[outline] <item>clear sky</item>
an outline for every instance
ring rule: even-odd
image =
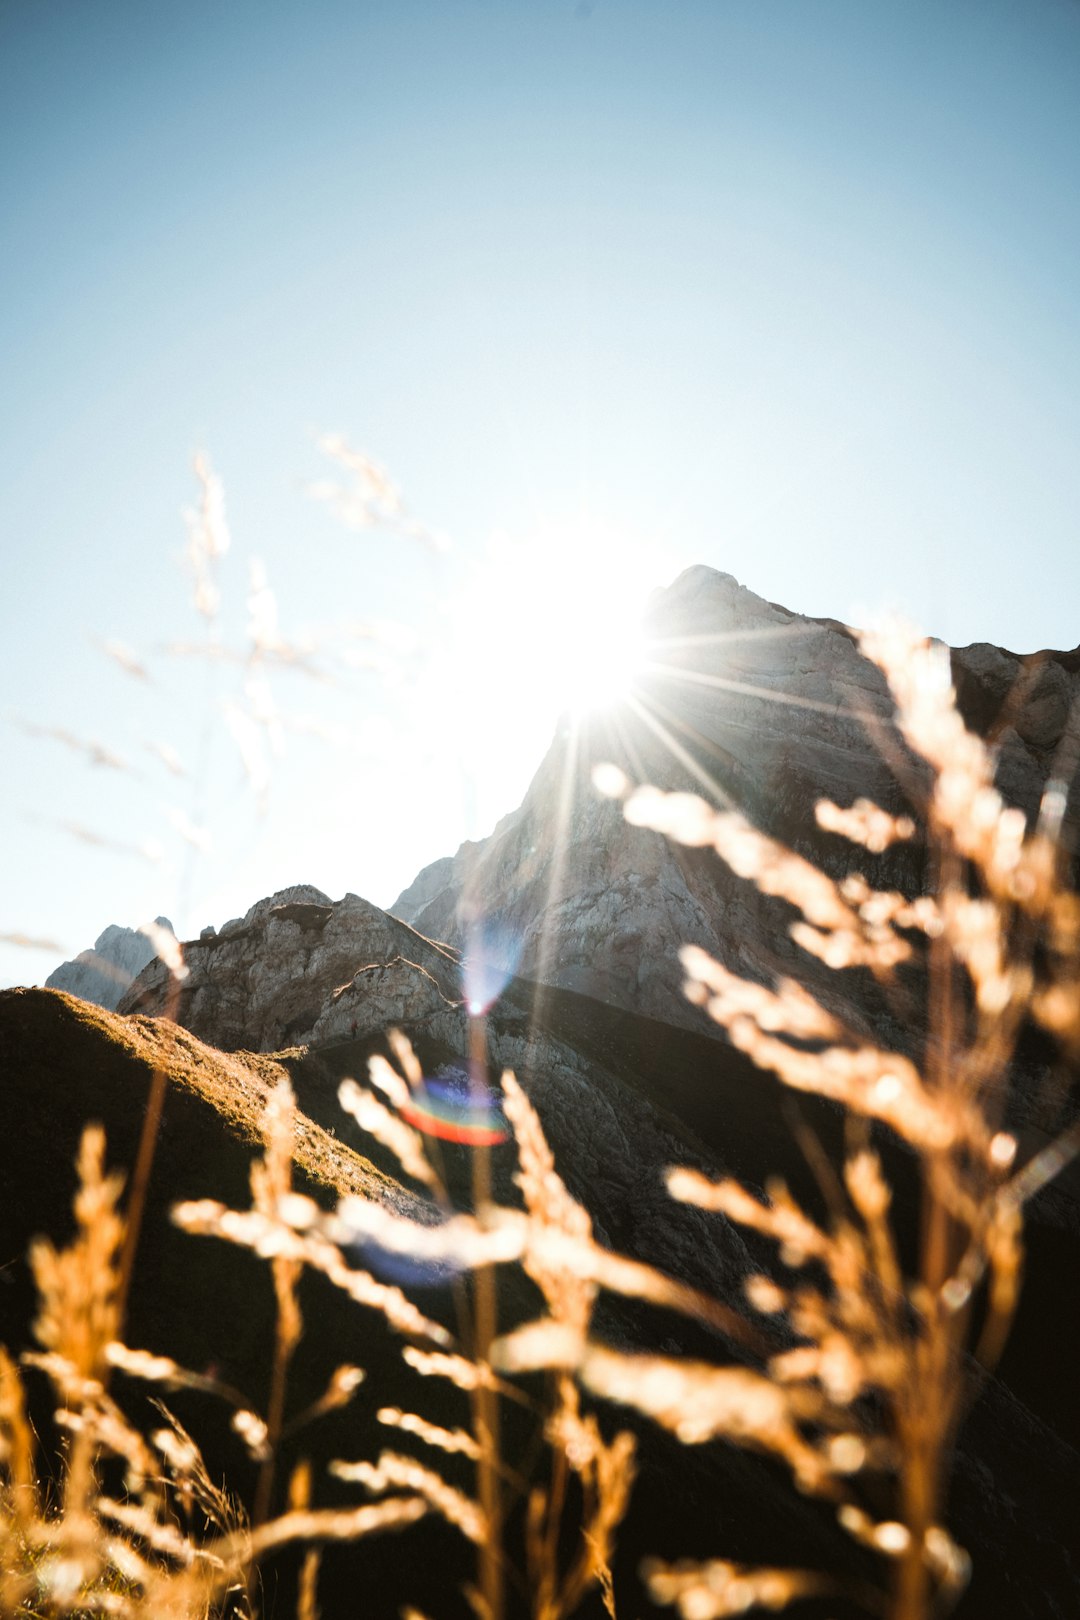
[[[0,933],[43,937],[74,953],[107,924],[170,914],[182,935],[225,920],[275,888],[302,880],[388,904],[419,868],[516,805],[550,737],[574,647],[603,630],[629,593],[701,560],[802,612],[853,618],[894,606],[956,644],[984,638],[1024,651],[1080,642],[1080,9],[1074,0],[497,0],[303,0],[5,0],[0,6],[0,258],[3,816]],[[224,482],[232,546],[221,565],[223,661],[167,650],[206,637],[181,561],[200,448]],[[449,539],[445,552],[402,524],[350,530],[318,490],[341,473],[319,444],[333,432],[386,467],[418,522]],[[276,596],[280,639],[312,646],[306,671],[243,666],[252,557]],[[59,953],[0,945],[0,984],[43,979]],[[101,648],[110,639],[134,649],[151,680],[128,675]],[[128,769],[92,763],[55,730],[118,754]],[[174,748],[187,774],[170,772],[152,744]],[[212,839],[200,852],[183,835],[192,823]],[[263,806],[249,777],[271,766]]]

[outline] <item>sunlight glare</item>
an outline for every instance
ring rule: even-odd
[[[576,736],[593,716],[615,720],[636,702],[634,689],[656,650],[647,646],[643,628],[653,592],[669,583],[683,563],[663,545],[593,513],[534,523],[523,530],[493,534],[482,554],[441,601],[442,628],[432,642],[421,699],[445,716],[439,759],[431,754],[425,768],[460,797],[468,838],[484,837],[520,801],[560,728]]]
[[[606,603],[597,605],[576,624],[571,620],[567,625],[568,637],[559,652],[557,667],[552,670],[552,693],[561,695],[560,707],[577,716],[611,707],[628,696],[644,661],[645,643],[640,624],[632,617]]]
[[[642,622],[649,589],[658,582],[648,569],[644,553],[594,520],[549,525],[523,540],[501,536],[492,541],[473,593],[473,606],[484,626],[482,667],[474,668],[472,683],[479,708],[497,711],[505,704],[553,724],[561,715],[576,719],[628,699],[646,654]]]

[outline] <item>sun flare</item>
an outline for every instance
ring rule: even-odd
[[[574,718],[615,705],[628,697],[645,659],[644,614],[653,578],[642,555],[596,524],[567,523],[519,541],[501,537],[492,542],[471,595],[473,612],[484,628],[471,653],[469,677],[479,707],[490,712],[505,707],[554,722],[562,715]]]
[[[461,795],[471,836],[486,834],[497,819],[519,803],[560,722],[582,732],[589,717],[619,714],[635,705],[635,688],[649,661],[645,626],[651,594],[670,579],[676,563],[657,546],[592,514],[542,523],[512,534],[495,534],[467,578],[443,599],[444,629],[428,669],[431,699],[449,718],[444,737],[448,775]]]
[[[552,656],[550,674],[550,692],[560,711],[576,717],[610,708],[627,699],[645,659],[645,638],[639,619],[594,606],[591,611],[568,615]]]

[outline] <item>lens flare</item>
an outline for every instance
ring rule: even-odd
[[[523,945],[520,936],[505,926],[482,919],[474,919],[467,924],[467,942],[462,965],[467,1010],[471,1017],[482,1017],[500,996],[515,973]]]
[[[464,1072],[452,1070],[428,1080],[412,1094],[409,1103],[400,1109],[401,1116],[411,1125],[425,1134],[445,1141],[476,1147],[492,1147],[506,1141],[509,1133],[498,1095],[487,1087],[478,1088]]]
[[[369,1272],[378,1279],[404,1288],[439,1289],[449,1286],[461,1273],[464,1267],[448,1260],[436,1260],[403,1254],[387,1248],[370,1238],[361,1238],[348,1245],[345,1251],[353,1265]]]

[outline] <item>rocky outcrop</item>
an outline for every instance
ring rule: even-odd
[[[67,992],[109,1010],[115,1009],[130,985],[147,964],[156,959],[156,950],[146,933],[113,924],[109,926],[98,936],[93,948],[80,952],[74,960],[64,962],[46,979],[46,987]],[[157,917],[155,925],[172,932],[172,926],[167,918]]]
[[[420,1005],[414,998],[406,1010],[406,984],[423,981],[440,1002],[457,997],[458,971],[456,957],[353,893],[334,903],[314,887],[303,885],[285,889],[256,903],[244,916],[183,945],[187,977],[177,985],[162,961],[151,962],[120,1001],[118,1011],[168,1015],[206,1041],[223,1050],[272,1051],[313,1039],[326,1040],[355,1034],[354,1023],[361,1019],[365,1031],[407,1019]],[[366,975],[374,964],[383,976],[392,962],[402,964],[384,996],[370,994],[376,980]]]
[[[692,1027],[705,1027],[702,1016],[682,1000],[676,952],[683,942],[699,943],[739,972],[758,979],[794,961],[783,913],[717,863],[669,846],[657,835],[624,825],[618,807],[600,799],[590,783],[591,766],[612,759],[633,779],[731,801],[758,825],[835,870],[850,854],[816,829],[812,807],[823,796],[845,805],[864,795],[897,810],[906,803],[893,769],[906,752],[889,723],[891,704],[880,672],[861,655],[852,632],[834,620],[805,618],[755,596],[730,576],[695,566],[655,597],[647,627],[654,663],[637,684],[634,704],[579,728],[563,723],[521,806],[488,838],[426,868],[390,909],[425,934],[463,947],[478,919],[510,942],[521,974]],[[1034,813],[1080,689],[1080,653],[1044,653],[1026,659],[981,643],[951,653],[959,703],[968,723],[996,740],[1000,786],[1009,801]],[[913,847],[880,864],[877,875],[910,890],[921,884],[923,852]],[[799,973],[816,970],[801,956]]]

